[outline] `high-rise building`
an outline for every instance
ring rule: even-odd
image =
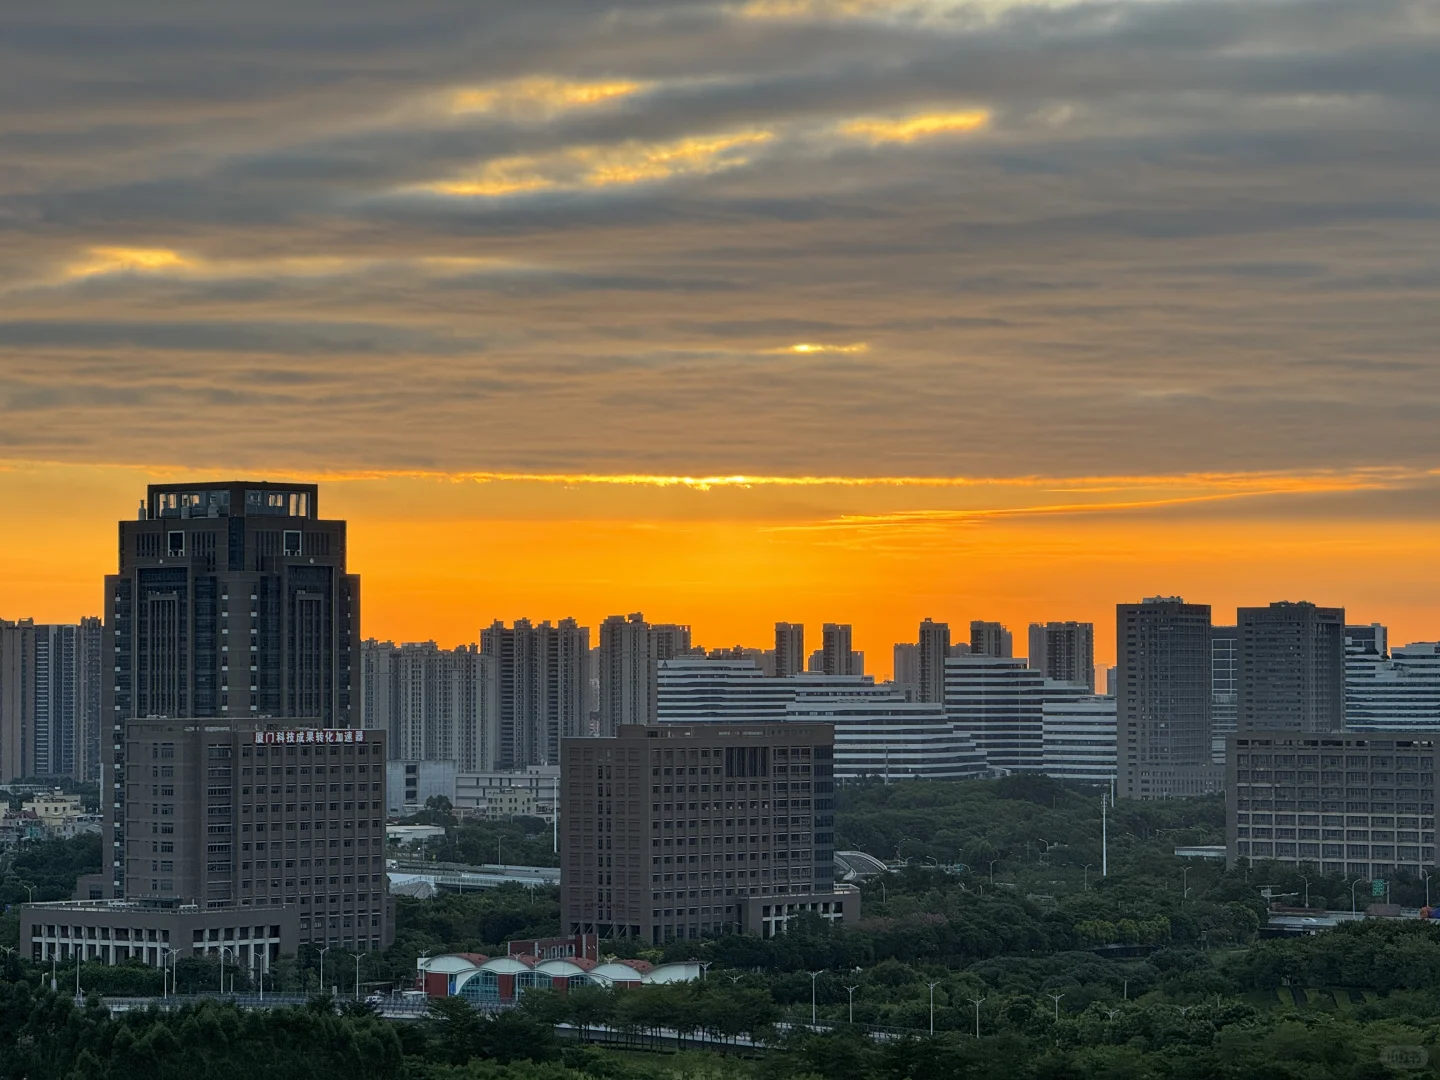
[[[896,643],[893,648],[893,678],[896,688],[914,700],[920,700],[919,651],[918,645],[913,643]]]
[[[1209,605],[1188,604],[1178,597],[1152,597],[1138,604],[1117,604],[1117,663],[1118,795],[1125,798],[1150,799],[1201,794],[1219,789],[1224,772],[1213,763],[1211,750],[1212,696],[1211,617]]]
[[[810,911],[829,921],[846,922],[859,917],[859,890],[834,883],[833,738],[828,725],[790,723],[621,726],[614,738],[568,739],[563,742],[561,789],[561,926],[568,933],[595,933],[656,944],[726,932],[748,932],[768,937],[784,930],[790,918]]]
[[[521,618],[509,629],[500,620],[481,632],[480,652],[494,659],[498,698],[497,743],[494,767],[514,770],[532,765],[558,763],[560,739],[589,735],[585,705],[590,630],[567,618],[554,625],[546,621],[537,626]]]
[[[102,623],[89,617],[78,624],[36,624],[30,619],[8,622],[0,619],[0,780],[9,781],[25,777],[50,777],[99,782],[99,766]]]
[[[1116,705],[1114,697],[1085,695],[1071,698],[1045,700],[1042,706],[1043,771],[1051,777],[1094,783],[1110,783],[1115,779],[1117,756]]]
[[[970,623],[970,651],[972,655],[1002,658],[1009,658],[1013,656],[1013,641],[1011,632],[1000,623],[975,620]]]
[[[1238,710],[1239,647],[1238,626],[1211,626],[1212,763],[1221,766],[1225,765],[1225,748],[1227,736],[1236,730]]]
[[[368,639],[361,646],[362,691],[362,726],[369,730],[386,730],[388,747],[397,760],[442,762],[449,761],[460,771],[482,771],[493,767],[498,744],[498,681],[495,661],[470,644],[447,651],[432,642],[397,644]]]
[[[1029,642],[1028,665],[1052,680],[1083,685],[1094,693],[1094,624],[1069,621],[1030,624],[1028,632]]]
[[[300,720],[142,717],[124,720],[113,767],[116,818],[113,827],[115,894],[124,904],[111,906],[123,927],[127,909],[155,909],[178,919],[187,910],[236,912],[243,922],[269,926],[298,916],[298,942],[364,952],[386,948],[394,935],[385,874],[385,731],[327,728]],[[81,879],[78,898],[104,899],[109,872]]]
[[[1304,732],[1242,730],[1227,737],[1227,861],[1232,868],[1240,858],[1311,866],[1326,876],[1367,883],[1402,875],[1413,879],[1436,871],[1435,811],[1440,760],[1440,733],[1429,731]]]
[[[863,675],[863,653],[858,653],[852,650],[852,625],[827,623],[822,627],[821,673],[829,675]]]
[[[645,621],[642,612],[627,616],[610,616],[600,625],[598,658],[599,706],[599,735],[610,735],[620,724],[653,724],[655,717],[656,666],[660,661],[690,654],[691,636],[689,626],[670,624],[651,625]]]
[[[1043,715],[1044,702],[1078,698],[1088,693],[1084,686],[1047,680],[1042,673],[1027,666],[1025,658],[999,657],[972,654],[948,659],[945,664],[946,683],[945,709],[953,728],[975,742],[986,758],[990,769],[1012,771],[1040,771],[1044,768]]]
[[[1347,656],[1345,695],[1346,729],[1354,731],[1385,730],[1440,730],[1440,642],[1422,642],[1397,647],[1387,653],[1365,652]],[[1383,627],[1380,647],[1384,648]]]
[[[806,670],[806,655],[804,647],[804,625],[799,623],[777,622],[775,626],[775,673],[778,678],[799,674]]]
[[[105,715],[120,719],[134,716],[307,718],[331,727],[349,727],[356,721],[360,611],[359,578],[346,572],[346,529],[344,521],[320,519],[316,485],[238,482],[151,485],[137,521],[119,523],[119,572],[106,578],[105,656],[115,658],[116,676],[104,684]]]
[[[136,521],[119,522],[119,567],[106,580],[103,656],[114,671],[102,684],[102,714],[113,736],[107,742],[104,789],[126,768],[125,729],[133,718],[290,720],[333,731],[359,725],[360,578],[346,572],[346,522],[319,518],[316,485],[235,481],[230,482],[150,485]],[[108,891],[113,898],[126,897],[126,864],[151,837],[132,836],[127,830],[129,787],[116,787],[114,800],[104,800]]]
[[[937,623],[928,618],[920,623],[918,635],[918,677],[919,693],[918,700],[922,702],[945,704],[945,662],[951,654],[950,629],[947,623]]]
[[[616,615],[608,617],[599,626],[598,676],[599,688],[599,734],[611,735],[619,724],[644,725],[654,722],[655,666],[650,628],[640,612],[627,617]]]
[[[1320,732],[1343,730],[1345,717],[1345,625],[1343,608],[1320,608],[1309,602],[1278,602],[1264,608],[1240,608],[1238,612],[1238,648],[1237,727],[1239,731],[1279,731]]]

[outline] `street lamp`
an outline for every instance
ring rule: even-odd
[[[934,1024],[934,990],[938,983],[932,982],[927,984],[929,988],[929,999],[930,1011],[929,1032],[932,1037],[935,1031]]]
[[[81,962],[83,954],[83,945],[77,945],[75,950],[76,956],[76,982],[75,997],[78,1004],[81,998],[80,978],[81,972]]]
[[[361,957],[358,951],[354,954],[355,966],[355,992],[354,996],[357,1003],[360,999],[360,963]]]
[[[1309,907],[1309,880],[1307,876],[1302,875],[1302,882],[1304,883],[1303,906],[1308,909]]]
[[[1426,894],[1426,908],[1430,907],[1430,874],[1428,871],[1421,869],[1421,874],[1425,882]]]
[[[817,1018],[816,999],[816,984],[819,975],[824,973],[824,969],[809,973],[812,980],[812,1026],[816,1023]]]
[[[977,1040],[980,1038],[980,1005],[986,998],[979,998],[977,999],[970,999],[975,1007],[975,1032]]]
[[[1188,872],[1190,868],[1189,865],[1182,867],[1182,904],[1188,897]]]
[[[853,1025],[853,998],[854,992],[860,987],[856,986],[844,986],[849,995],[849,1023]]]
[[[162,973],[162,1001],[168,997],[167,988],[167,980],[170,946],[161,944],[160,949],[160,953]]]
[[[333,947],[328,945],[319,950],[320,959],[319,968],[319,993],[323,995],[325,991],[324,974],[324,970],[325,954]]]
[[[224,969],[224,959],[225,953],[231,951],[228,946],[221,946],[218,951],[217,955],[219,962],[219,969],[220,973],[219,982],[219,993],[223,996],[225,992]]]
[[[1083,883],[1083,889],[1088,891],[1088,872],[1093,864],[1084,864],[1083,870],[1084,874]]]
[[[1358,884],[1365,883],[1367,879],[1356,879],[1351,883],[1350,887],[1352,895],[1352,915],[1357,914],[1357,906],[1355,892],[1355,888]]]
[[[28,894],[28,903],[34,903],[33,896],[36,886],[24,884],[22,882],[21,887],[26,889]]]
[[[1003,860],[997,858],[989,861],[989,875],[992,886],[994,883],[994,867],[996,863]]]
[[[1065,995],[1062,993],[1053,993],[1048,995],[1051,997],[1054,1003],[1054,1019],[1057,1024],[1058,1022],[1058,1003]]]

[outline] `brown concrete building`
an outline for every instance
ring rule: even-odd
[[[1413,878],[1436,871],[1435,833],[1440,757],[1440,733],[1429,731],[1304,732],[1272,730],[1234,732],[1227,738],[1227,861],[1232,868],[1241,859],[1271,860],[1310,867],[1323,874],[1354,880],[1384,880],[1399,874]]]
[[[385,733],[283,721],[182,720],[147,718],[128,721],[116,768],[119,818],[106,824],[121,865],[122,895],[126,900],[176,908],[192,906],[205,910],[294,908],[297,914],[297,941],[364,951],[384,948],[394,936],[384,868],[385,781]],[[83,899],[103,899],[103,883],[82,878]]]
[[[783,930],[787,919],[806,910],[839,922],[859,918],[859,891],[834,884],[833,728],[828,725],[788,723],[712,723],[619,727],[615,738],[564,740],[561,778],[562,932],[634,938],[653,943],[730,932],[772,933]]]

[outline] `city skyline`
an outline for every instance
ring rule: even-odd
[[[965,629],[975,619],[999,621],[1023,638],[1029,622],[1072,620],[1097,624],[1096,664],[1113,664],[1113,604],[1153,595],[1192,595],[1229,619],[1229,609],[1287,599],[1346,607],[1356,621],[1385,623],[1396,643],[1436,639],[1440,612],[1428,585],[1430,532],[1414,523],[1386,527],[1322,525],[1303,532],[1281,522],[1233,522],[1232,551],[1213,547],[1215,522],[1198,528],[1190,508],[1124,512],[1123,540],[1116,542],[1117,510],[1051,515],[998,515],[965,524],[917,525],[897,511],[870,533],[863,523],[806,523],[791,505],[789,522],[745,518],[746,499],[776,497],[772,488],[619,485],[441,481],[437,479],[320,479],[330,512],[351,522],[350,561],[367,580],[364,636],[399,641],[435,640],[444,648],[469,643],[493,620],[574,618],[594,628],[607,616],[643,609],[651,621],[692,625],[697,644],[772,646],[776,619],[804,620],[816,645],[823,622],[848,622],[872,672],[889,675],[893,642],[914,641],[918,622],[927,616]],[[226,473],[26,466],[0,472],[0,483],[21,487],[15,496],[52,523],[45,531],[10,530],[0,537],[0,617],[71,623],[100,609],[102,574],[114,571],[113,522],[134,516],[134,493],[148,482],[222,478]],[[572,498],[587,517],[514,521],[480,516],[493,494],[506,506],[517,490],[533,488],[552,498]],[[648,522],[596,513],[597,496],[628,507],[652,498],[669,501],[670,519]],[[897,502],[927,488],[880,488],[861,494]],[[591,568],[581,576],[556,571],[577,565]],[[416,529],[430,537],[417,556]],[[814,490],[802,487],[799,497],[822,501]],[[316,478],[268,471],[303,483]]]
[[[249,475],[321,483],[355,535],[351,561],[368,583],[365,632],[387,639],[466,643],[488,622],[645,612],[715,645],[766,642],[774,620],[849,623],[872,669],[926,616],[949,622],[959,643],[970,620],[1107,622],[1112,604],[1155,594],[1191,596],[1219,611],[1286,598],[1342,607],[1421,641],[1440,623],[1440,454],[1432,335],[1439,283],[1429,84],[1397,73],[1434,71],[1438,32],[1421,7],[1389,0],[1306,0],[1274,5],[1016,0],[631,0],[548,9],[424,0],[411,4],[106,5],[86,2],[0,14],[0,455],[0,506],[40,524],[0,534],[0,614],[63,623],[100,610],[94,583],[114,562],[107,522],[134,514],[130,493],[150,482]]]

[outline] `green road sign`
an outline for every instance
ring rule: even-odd
[[[1386,882],[1382,879],[1374,879],[1371,883],[1372,897],[1384,897],[1386,889]]]

